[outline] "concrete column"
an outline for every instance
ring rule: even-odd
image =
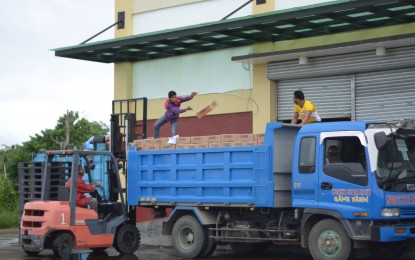
[[[115,63],[114,68],[114,99],[126,99],[133,98],[132,90],[133,86],[132,79],[132,63],[130,62],[118,62],[120,63]]]
[[[132,93],[132,87],[133,89],[132,80],[132,62],[119,62],[114,64],[114,99],[126,99],[133,98]],[[115,0],[115,20],[117,20],[118,12],[125,12],[125,26],[123,29],[119,29],[115,28],[115,38],[124,37],[129,36],[133,34],[133,27],[132,10],[133,0]]]
[[[261,133],[265,131],[265,127],[266,123],[271,121],[275,121],[276,117],[275,115],[276,107],[276,88],[274,82],[268,80],[267,75],[267,64],[253,64],[253,84],[252,97],[257,103],[258,107],[258,111],[253,110],[253,133]],[[274,11],[275,9],[275,0],[267,0],[265,4],[261,4],[257,5],[255,0],[253,2],[253,14],[256,14]],[[253,49],[255,50],[255,45],[253,45]]]
[[[115,0],[115,14],[114,21],[117,21],[118,17],[118,12],[125,12],[125,24],[123,29],[115,29],[115,38],[124,37],[129,36],[133,34],[133,22],[132,11],[133,1],[135,0]]]

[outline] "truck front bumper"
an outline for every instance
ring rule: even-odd
[[[371,237],[373,241],[384,242],[394,242],[403,241],[409,239],[415,239],[415,223],[414,225],[408,226],[403,226],[405,225],[400,226],[398,225],[394,226],[374,225],[371,228]]]
[[[45,235],[30,234],[21,234],[21,240],[23,249],[27,251],[36,252],[41,252],[44,248]]]

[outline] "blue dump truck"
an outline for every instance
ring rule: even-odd
[[[356,249],[363,250],[380,259],[392,259],[398,257],[407,247],[409,240],[415,238],[415,125],[413,121],[403,120],[394,122],[338,122],[309,124],[301,128],[276,122],[267,123],[263,146],[257,146],[148,151],[136,151],[135,147],[129,146],[128,157],[127,199],[130,206],[152,207],[157,216],[164,216],[166,208],[174,209],[163,223],[162,235],[172,235],[172,244],[179,254],[188,258],[208,257],[215,249],[217,244],[228,244],[238,253],[258,252],[271,243],[278,245],[297,244],[309,251],[314,259],[331,259],[342,260],[351,257]]]

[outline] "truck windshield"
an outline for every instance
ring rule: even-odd
[[[398,131],[389,135],[390,139],[385,145],[384,148],[379,151],[378,156],[376,173],[379,187],[387,191],[404,192],[411,192],[415,191],[415,131],[410,131],[406,130],[405,133]]]

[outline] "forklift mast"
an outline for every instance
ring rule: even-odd
[[[147,98],[137,98],[133,99],[116,100],[112,101],[111,128],[111,151],[116,158],[125,161],[126,159],[126,151],[128,148],[128,144],[134,140],[147,138]],[[138,120],[139,112],[141,115],[141,120]]]
[[[137,139],[147,139],[147,98],[141,98],[117,100],[113,100],[112,104],[111,125],[111,130],[110,151],[120,163],[119,167],[125,175],[125,184],[127,179],[127,152],[129,143]],[[129,206],[128,209],[128,218],[136,220],[136,214],[135,207]],[[123,188],[123,193],[127,194],[127,187]]]

